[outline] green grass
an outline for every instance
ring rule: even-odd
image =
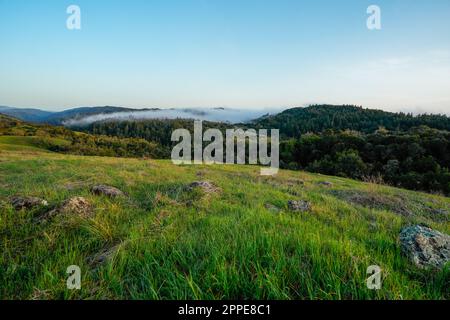
[[[0,298],[9,299],[448,299],[450,295],[450,271],[448,267],[442,271],[418,270],[399,252],[398,233],[404,225],[424,223],[441,232],[450,233],[449,216],[435,213],[438,209],[450,210],[450,199],[446,198],[344,179],[282,170],[276,177],[261,177],[257,166],[176,166],[167,161],[72,156],[40,151],[30,141],[18,143],[10,137],[0,137]],[[57,217],[46,223],[36,223],[36,217],[44,213],[43,208],[15,212],[7,199],[16,194],[43,197],[54,207],[71,196],[83,196],[93,204],[95,213],[91,218],[71,217]],[[91,195],[88,188],[97,183],[113,185],[128,193],[126,198],[111,199]],[[367,266],[378,264],[383,270],[382,290],[368,290],[365,283]],[[197,180],[210,180],[221,188],[221,193],[207,196],[187,190],[186,185]],[[66,267],[76,264],[82,268],[82,290],[66,290]],[[303,199],[312,202],[312,213],[295,213],[288,210],[286,202],[291,199]],[[346,195],[354,193],[379,199],[381,206],[351,202]],[[103,251],[110,252],[111,259],[101,264],[92,264],[91,259]],[[414,214],[409,216],[401,215],[398,206],[404,206]],[[266,203],[281,208],[278,213],[265,208]],[[317,185],[321,181],[333,182],[332,188]],[[305,185],[296,182],[301,179]]]

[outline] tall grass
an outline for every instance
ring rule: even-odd
[[[449,299],[450,275],[448,266],[444,271],[418,270],[400,253],[397,235],[403,226],[413,223],[423,223],[443,232],[450,233],[448,217],[429,214],[435,209],[450,210],[450,199],[349,180],[297,172],[282,171],[274,178],[259,177],[259,168],[248,166],[175,166],[167,161],[138,160],[92,157],[65,156],[49,153],[32,153],[18,147],[12,150],[0,145],[0,298],[5,299],[329,299]],[[44,208],[15,212],[7,198],[17,194],[43,197],[54,207],[71,196],[83,196],[92,203],[95,211],[92,217],[57,217],[45,223],[37,223],[35,218],[45,212]],[[414,211],[413,216],[402,216],[393,208],[378,208],[353,203],[341,196],[347,192],[377,195],[375,199],[398,197],[410,204]],[[124,198],[112,199],[91,195],[88,188],[95,183],[114,185],[129,194]],[[381,290],[368,290],[365,283],[367,267],[376,264],[382,268],[383,282]],[[73,291],[66,289],[66,267],[75,264],[82,268],[82,289]],[[186,186],[194,180],[210,180],[222,189],[221,193],[205,196],[200,192],[189,190]],[[313,211],[306,213],[289,212],[286,202],[291,199],[303,199],[311,202]],[[332,182],[333,188],[323,187],[316,182],[326,180]],[[107,257],[100,263],[91,262],[102,252]],[[275,212],[265,208],[268,203],[280,209]],[[292,180],[302,180],[303,184],[292,184]],[[77,188],[66,188],[71,183]]]

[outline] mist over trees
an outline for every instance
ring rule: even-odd
[[[443,193],[450,196],[450,118],[443,115],[419,115],[392,113],[353,106],[334,106],[322,105],[287,110],[279,114],[260,118],[250,123],[235,125],[224,123],[203,121],[203,131],[213,127],[219,129],[224,133],[228,128],[280,129],[280,166],[285,169],[302,170],[363,180],[376,178],[392,185],[409,189]],[[171,134],[175,129],[184,128],[193,132],[193,120],[181,119],[160,119],[117,121],[101,121],[73,129],[87,133],[80,133],[60,127],[30,125],[16,120],[3,120],[5,127],[0,134],[15,135],[37,135],[42,137],[41,142],[47,144],[46,148],[53,151],[91,155],[169,158],[174,144],[171,140]],[[66,142],[60,143],[53,137],[62,137]]]
[[[347,105],[341,106],[318,105],[305,108],[296,108],[287,110],[276,115],[262,117],[248,124],[234,125],[204,121],[204,130],[211,128],[220,128],[223,132],[228,128],[279,128],[282,139],[280,146],[280,166],[285,169],[302,170],[357,179],[368,179],[374,177],[392,185],[415,190],[433,191],[450,194],[450,118],[443,115],[417,115],[388,112]],[[182,119],[163,120],[154,119],[137,121],[113,121],[95,122],[85,127],[77,128],[95,134],[122,137],[141,138],[159,145],[161,155],[165,158],[169,158],[173,144],[170,139],[172,131],[179,128],[193,129],[193,121]]]

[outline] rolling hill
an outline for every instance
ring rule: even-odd
[[[57,112],[45,111],[39,109],[27,108],[0,107],[0,113],[26,121],[36,123],[41,123],[57,125],[62,125],[65,121],[79,119],[89,116],[101,114],[106,114],[136,111],[146,111],[152,109],[134,109],[121,107],[107,106],[100,107],[81,107]]]
[[[296,108],[288,109],[278,114],[265,116],[251,122],[250,126],[257,128],[278,128],[281,135],[285,138],[297,138],[305,133],[311,132],[316,133],[328,130],[340,131],[343,130],[352,130],[367,133],[372,133],[376,131],[381,127],[391,131],[407,131],[413,127],[426,126],[434,129],[450,131],[450,117],[443,115],[436,115],[428,114],[416,115],[400,113],[395,113],[349,105],[313,105],[305,108]]]
[[[398,235],[403,228],[412,225],[426,225],[445,234],[450,234],[450,198],[420,193],[369,183],[296,171],[281,170],[275,177],[261,177],[257,166],[225,165],[203,166],[175,166],[169,161],[71,155],[52,152],[40,148],[33,140],[39,137],[31,136],[4,136],[0,141],[0,257],[0,299],[450,299],[450,271],[448,267],[439,270],[419,268],[402,253]],[[382,271],[382,286],[380,290],[371,290],[366,286],[367,268],[372,265],[378,265]],[[78,265],[82,270],[81,290],[67,290],[67,266]],[[99,184],[117,187],[124,192],[122,196],[110,197],[92,192],[92,187]],[[46,205],[18,208],[17,197],[36,197],[47,201]],[[298,211],[292,203],[302,208]]]
[[[92,135],[87,133],[77,132],[64,127],[41,124],[35,124],[26,122],[7,116],[0,114],[0,141],[17,141],[17,143],[25,141],[32,142],[33,146],[55,152],[85,155],[112,156],[121,157],[149,157],[153,158],[160,157],[164,154],[162,149],[158,144],[147,141],[143,139],[133,138],[125,138],[111,137],[99,135]]]

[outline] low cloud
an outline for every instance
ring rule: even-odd
[[[209,109],[203,108],[187,108],[185,109],[163,109],[139,111],[125,112],[105,113],[88,116],[82,118],[70,119],[63,122],[64,125],[69,126],[76,126],[87,125],[95,122],[113,120],[117,121],[155,119],[192,119],[219,122],[225,122],[234,123],[247,122],[267,114],[274,114],[280,112],[281,109],[240,110],[236,109],[220,108]]]

